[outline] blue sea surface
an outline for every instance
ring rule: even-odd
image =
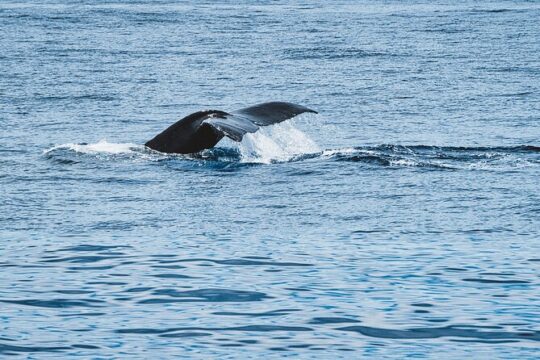
[[[0,357],[111,359],[215,358],[220,359],[300,358],[305,359],[539,359],[540,353],[540,3],[536,1],[270,1],[222,2],[70,0],[0,1]],[[191,155],[166,155],[149,150],[141,145],[184,115],[203,109],[232,110],[275,99],[301,104],[318,110],[248,136],[239,144],[224,139],[216,148]]]

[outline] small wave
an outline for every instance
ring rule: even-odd
[[[328,60],[334,60],[352,58],[383,57],[406,56],[403,54],[396,54],[364,49],[354,48],[343,48],[321,47],[316,47],[312,48],[297,48],[285,49],[284,54],[286,59],[295,60],[321,59]]]
[[[110,143],[103,139],[96,143],[91,144],[85,143],[75,144],[77,143],[70,143],[59,145],[54,146],[50,148],[43,153],[49,154],[58,150],[70,150],[79,153],[92,154],[99,153],[114,154],[133,153],[134,151],[142,148],[142,146],[130,143]]]
[[[264,293],[255,291],[238,290],[230,289],[216,289],[212,288],[206,289],[180,291],[176,289],[171,289],[167,288],[154,290],[152,293],[155,297],[147,298],[139,301],[140,304],[160,304],[186,302],[244,302],[261,301],[272,297]]]
[[[505,13],[515,11],[519,11],[518,9],[500,8],[495,8],[491,9],[475,9],[471,10],[471,13],[485,13],[489,14],[500,13]]]
[[[23,353],[51,352],[59,352],[65,350],[71,349],[71,347],[61,346],[50,347],[40,346],[25,346],[15,345],[0,343],[0,354],[11,355],[15,355]]]
[[[372,167],[393,168],[421,168],[437,170],[513,170],[526,167],[540,166],[540,147],[532,145],[510,146],[488,146],[470,147],[418,145],[409,146],[388,144],[321,150],[315,142],[291,123],[283,123],[263,128],[254,134],[247,134],[239,144],[226,139],[216,147],[193,154],[169,154],[161,153],[133,143],[112,143],[102,140],[96,143],[71,143],[54,146],[44,151],[45,156],[57,163],[67,165],[79,163],[87,156],[98,160],[173,161],[181,166],[194,166],[215,169],[241,168],[251,164],[265,164],[307,161],[352,162]]]
[[[111,143],[104,139],[94,143],[68,143],[54,146],[44,151],[43,155],[47,158],[58,164],[65,165],[71,165],[87,161],[101,161],[114,160],[112,161],[124,160],[135,161],[139,160],[146,161],[159,161],[173,157],[170,155],[157,152],[147,148],[146,146],[130,143]]]
[[[441,147],[425,145],[408,146],[384,144],[385,145],[325,150],[320,154],[320,158],[334,161],[357,162],[374,166],[393,167],[419,167],[436,169],[457,170],[463,169],[470,170],[501,170],[540,165],[540,159],[538,155],[540,147],[528,145],[503,147]]]
[[[354,332],[371,337],[385,339],[431,339],[447,337],[458,338],[467,338],[471,341],[481,342],[482,341],[540,341],[540,332],[530,330],[518,332],[503,331],[500,327],[496,326],[492,327],[487,327],[468,325],[450,325],[450,326],[435,328],[412,328],[403,330],[399,329],[391,329],[363,326],[350,326],[337,329],[340,330]]]

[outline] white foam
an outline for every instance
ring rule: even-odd
[[[45,154],[55,150],[64,149],[70,150],[81,153],[86,153],[95,154],[99,153],[112,154],[124,154],[133,153],[135,148],[140,148],[141,146],[136,144],[128,143],[110,143],[103,139],[98,142],[91,144],[81,144],[69,143],[55,146],[45,151]]]
[[[374,151],[366,150],[361,150],[354,148],[344,148],[340,149],[328,149],[323,151],[321,155],[323,157],[331,157],[336,155],[351,154],[355,153],[370,154],[375,154],[375,152]]]
[[[290,121],[262,128],[255,133],[246,134],[241,142],[238,146],[241,154],[242,162],[270,163],[289,160],[298,155],[314,153],[321,151],[317,145],[309,136],[298,129]]]

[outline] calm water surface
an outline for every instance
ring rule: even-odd
[[[343,1],[194,3],[166,1],[3,1],[0,5],[0,307],[0,355],[34,359],[99,358],[415,358],[536,359],[540,353],[540,3],[532,1],[372,2]],[[140,145],[183,115],[206,108],[230,110],[269,100],[292,101],[318,110],[320,115],[307,115],[248,137],[240,146],[226,140],[215,149],[191,156],[169,156],[149,151]]]

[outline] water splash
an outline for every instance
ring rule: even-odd
[[[55,151],[60,150],[70,150],[78,153],[89,154],[96,154],[100,153],[111,154],[129,154],[133,153],[137,150],[141,151],[144,147],[140,145],[129,143],[110,143],[105,139],[103,139],[98,142],[92,144],[84,143],[78,144],[74,143],[70,143],[59,145],[54,146],[44,151],[44,154],[48,154]]]
[[[299,155],[321,152],[316,143],[306,134],[294,126],[293,122],[285,122],[260,129],[258,132],[245,135],[243,140],[238,146],[241,156],[241,162],[258,163],[269,163],[287,161]]]

